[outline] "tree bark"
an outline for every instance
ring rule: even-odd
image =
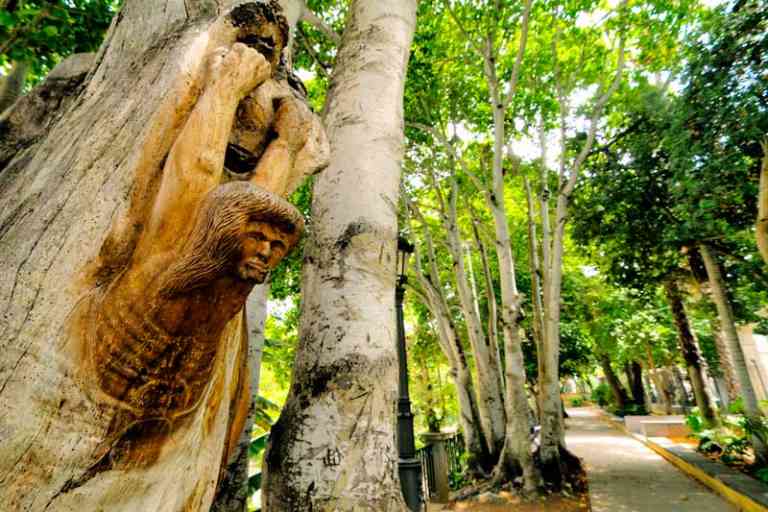
[[[72,321],[92,286],[108,283],[133,261],[142,261],[135,253],[153,218],[147,214],[166,178],[178,169],[166,167],[181,133],[197,132],[186,124],[195,113],[214,77],[228,79],[230,75],[208,74],[221,46],[231,48],[238,36],[234,20],[224,21],[229,2],[172,0],[157,2],[135,0],[124,3],[84,80],[64,89],[59,111],[30,108],[42,116],[32,121],[35,132],[30,136],[23,123],[14,123],[14,112],[3,118],[23,143],[3,150],[0,175],[0,273],[11,278],[0,281],[0,348],[0,431],[4,432],[0,450],[0,501],[11,510],[66,510],[157,511],[210,510],[221,468],[233,452],[248,410],[248,375],[241,313],[234,314],[224,328],[207,367],[202,395],[190,410],[168,424],[143,419],[128,425],[120,422],[127,416],[121,406],[96,400],[79,379],[81,361],[72,346]],[[224,153],[199,155],[193,152],[175,155],[220,174],[216,164]],[[208,125],[216,141],[228,133],[226,108]],[[143,307],[139,300],[114,310],[115,316]],[[228,93],[225,82],[217,82],[217,92]],[[28,106],[43,97],[33,91]],[[178,375],[184,379],[197,379],[199,375]]]
[[[315,183],[313,197],[313,229],[305,247],[299,339],[290,394],[277,423],[273,426],[265,456],[262,500],[264,511],[323,510],[367,510],[378,511],[405,510],[396,473],[397,453],[394,436],[394,410],[397,380],[394,297],[397,225],[396,212],[403,139],[402,101],[406,66],[415,23],[416,1],[410,0],[383,2],[360,0],[353,2],[335,65],[326,106],[325,122],[331,145],[331,164]]]
[[[759,183],[758,196],[758,211],[756,225],[756,241],[761,256],[765,263],[768,264],[768,136],[760,143],[763,153]]]
[[[265,284],[254,287],[248,299],[245,310],[246,319],[244,325],[248,342],[248,366],[250,375],[249,386],[250,403],[244,427],[233,453],[222,472],[214,501],[211,507],[211,512],[247,512],[248,507],[249,491],[248,483],[249,475],[249,451],[252,435],[256,405],[255,399],[258,395],[260,376],[261,361],[264,343],[264,328],[266,317],[266,304],[269,286]]]
[[[612,367],[610,359],[607,354],[601,354],[599,358],[602,369],[607,382],[612,391],[617,408],[622,410],[626,408],[626,404],[628,400],[627,393],[614,371]]]
[[[642,368],[637,361],[633,361],[626,363],[625,367],[629,388],[631,391],[633,403],[638,406],[643,407],[645,406],[645,394],[642,377]]]
[[[488,451],[494,457],[498,457],[504,444],[505,432],[505,416],[504,401],[501,385],[499,364],[495,357],[496,350],[494,341],[485,336],[473,292],[469,282],[469,276],[466,272],[462,247],[463,240],[459,233],[457,209],[458,193],[458,184],[455,178],[451,179],[451,193],[448,208],[446,224],[449,250],[452,256],[458,294],[474,357],[478,380],[478,408],[485,438],[488,443]]]
[[[15,61],[12,65],[10,72],[4,78],[0,86],[0,115],[12,105],[21,94],[26,80],[26,76],[29,68],[29,63],[22,61]]]
[[[732,305],[728,296],[727,286],[723,277],[720,262],[712,249],[705,244],[701,244],[700,248],[709,279],[711,295],[717,309],[722,338],[728,349],[726,356],[730,355],[730,360],[740,391],[744,406],[744,411],[747,416],[756,417],[762,416],[756,395],[749,376],[747,365],[738,337]],[[757,436],[752,436],[752,442],[757,457],[764,461],[768,460],[768,448]]]
[[[694,394],[696,404],[705,421],[712,424],[718,421],[707,389],[704,370],[697,342],[692,332],[684,306],[682,295],[674,278],[670,278],[665,282],[664,286],[668,303],[671,309],[683,357],[685,361]]]
[[[464,437],[465,450],[469,454],[468,465],[471,473],[483,474],[484,470],[492,466],[494,461],[491,461],[482,429],[475,390],[470,369],[467,362],[463,347],[452,319],[450,308],[438,271],[431,234],[419,210],[405,197],[408,210],[413,212],[422,221],[427,252],[428,269],[426,273],[422,270],[420,248],[416,245],[414,254],[416,278],[420,287],[419,293],[423,295],[424,301],[435,319],[440,347],[447,359],[451,368],[450,373],[456,389],[459,406],[459,421]]]

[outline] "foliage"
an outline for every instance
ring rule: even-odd
[[[579,407],[584,406],[585,402],[584,398],[580,397],[574,397],[570,399],[570,403],[571,407]]]
[[[596,403],[602,407],[607,406],[612,400],[612,393],[610,388],[608,384],[604,382],[600,382],[597,386],[595,386],[591,393],[591,401]]]
[[[7,0],[0,4],[0,42],[0,68],[4,68],[14,61],[28,62],[31,66],[31,77],[33,82],[38,81],[63,58],[73,53],[96,51],[101,43],[112,18],[117,11],[121,0],[59,0],[53,1],[31,0]]]

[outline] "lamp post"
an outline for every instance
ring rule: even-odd
[[[398,387],[398,423],[397,436],[399,456],[398,466],[402,492],[409,510],[413,512],[421,511],[422,493],[421,464],[416,455],[414,437],[413,418],[409,396],[407,363],[403,311],[403,303],[405,288],[407,281],[406,272],[408,256],[414,251],[414,246],[403,237],[399,237],[397,248],[397,280],[395,292],[399,378]]]

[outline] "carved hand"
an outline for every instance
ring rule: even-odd
[[[254,49],[249,47],[242,43],[234,43],[229,50],[222,48],[217,50],[212,59],[210,74],[214,85],[234,92],[240,99],[271,76],[272,70],[270,65],[264,56]]]
[[[312,114],[304,103],[293,97],[287,97],[281,100],[276,115],[274,127],[280,139],[284,140],[287,144],[290,151],[295,153],[305,144],[309,131]]]

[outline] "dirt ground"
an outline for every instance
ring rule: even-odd
[[[430,504],[427,509],[428,512],[464,512],[501,512],[505,511],[526,512],[585,512],[589,510],[588,497],[585,495],[580,498],[569,498],[557,495],[551,495],[547,497],[541,497],[533,501],[523,501],[519,497],[507,492],[502,492],[497,495],[482,495],[473,499],[445,504]]]

